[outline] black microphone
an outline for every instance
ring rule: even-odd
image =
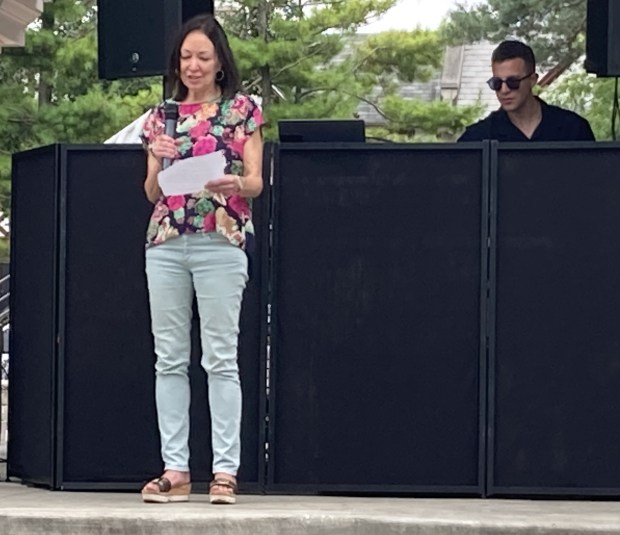
[[[164,106],[164,110],[165,124],[164,133],[172,138],[176,137],[176,127],[178,116],[178,107],[177,103],[173,102],[166,102]],[[167,169],[172,163],[170,158],[163,158],[162,163],[162,168]]]

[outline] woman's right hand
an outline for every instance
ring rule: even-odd
[[[179,156],[178,149],[175,139],[165,134],[161,134],[156,138],[149,148],[152,155],[156,158],[161,166],[163,158],[175,159]]]

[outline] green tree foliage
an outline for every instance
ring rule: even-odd
[[[451,13],[442,28],[443,35],[454,44],[473,42],[484,40],[498,42],[507,38],[516,38],[527,42],[536,52],[539,63],[548,67],[559,65],[569,66],[578,60],[585,51],[584,37],[586,26],[586,12],[587,0],[487,0],[476,4],[461,2]]]
[[[419,29],[411,31],[391,31],[369,36],[359,47],[353,59],[370,84],[379,85],[379,90],[375,92],[376,108],[387,121],[385,128],[373,132],[375,136],[404,142],[423,141],[452,140],[463,128],[481,115],[483,109],[478,106],[455,107],[450,102],[442,101],[427,102],[403,98],[397,94],[401,84],[416,81],[428,81],[437,75],[443,57],[444,45],[437,32]]]
[[[352,117],[359,102],[358,96],[368,94],[368,81],[359,77],[350,54],[345,52],[346,43],[351,41],[357,29],[373,17],[382,14],[395,4],[397,0],[357,0],[313,2],[298,0],[240,0],[234,4],[238,7],[223,18],[240,67],[247,91],[261,96],[272,129],[267,133],[273,135],[273,127],[279,118],[306,117],[331,117],[335,118]]]
[[[593,75],[582,72],[570,72],[564,76],[557,82],[541,93],[541,97],[549,102],[572,110],[587,118],[591,125],[597,140],[601,141],[613,139],[611,120],[613,111],[614,89],[614,80],[597,78]],[[618,130],[620,124],[615,128]]]
[[[402,98],[394,95],[390,95],[382,100],[382,109],[389,120],[386,129],[387,135],[381,135],[381,131],[375,132],[376,136],[403,142],[431,142],[440,140],[451,141],[469,124],[479,118],[483,111],[482,107],[476,106],[470,106],[454,107],[451,103],[444,101],[438,101],[424,102]]]
[[[360,67],[377,78],[382,79],[396,77],[400,80],[410,82],[417,80],[427,81],[435,74],[441,63],[444,47],[438,36],[437,32],[426,30],[417,29],[412,31],[405,31],[395,30],[369,36],[360,46],[356,59]]]
[[[436,123],[426,119],[422,126],[435,140],[448,124],[460,124],[464,112],[448,105],[438,109],[431,104],[416,103],[420,111],[417,115],[406,113],[407,101],[396,96],[401,83],[427,80],[437,74],[442,59],[444,47],[436,32],[417,29],[410,31],[393,31],[370,36],[356,35],[357,30],[372,17],[383,13],[395,4],[395,0],[349,0],[337,2],[310,2],[298,0],[242,0],[235,3],[237,8],[224,18],[248,91],[262,96],[269,123],[268,136],[274,136],[277,120],[284,118],[351,118],[363,99],[373,105],[388,122],[380,137],[419,140],[422,127],[419,117],[436,118]],[[475,117],[479,115],[478,109],[464,111]],[[390,103],[389,113],[381,108]]]
[[[161,81],[156,79],[140,79],[118,82],[99,81],[97,74],[96,17],[95,0],[53,0],[45,4],[43,16],[28,29],[25,48],[4,48],[0,57],[0,98],[3,104],[0,110],[0,209],[6,213],[9,207],[10,159],[13,153],[46,144],[58,142],[100,143],[129,123],[161,98]]]

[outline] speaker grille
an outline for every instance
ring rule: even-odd
[[[602,77],[611,77],[620,76],[620,6],[617,0],[588,0],[587,7],[586,54],[584,65],[586,71]]]
[[[54,380],[56,369],[56,297],[57,293],[56,274],[57,249],[56,245],[58,225],[57,214],[57,147],[47,147],[14,155],[12,171],[11,257],[10,310],[11,317],[10,356],[8,475],[36,483],[52,486],[54,482],[55,426],[55,410],[56,392]]]
[[[617,149],[579,151],[572,149],[510,150],[500,150],[498,185],[497,319],[496,325],[494,416],[492,482],[492,492],[509,494],[519,488],[533,494],[551,494],[570,488],[574,494],[600,489],[620,489],[620,466],[617,462],[620,426],[616,408],[620,405],[620,275],[617,267],[620,262],[620,182],[617,171],[620,161]]]
[[[274,445],[270,465],[275,486],[310,486],[313,490],[397,487],[471,491],[478,486],[480,354],[481,207],[482,151],[282,149],[278,166],[276,236],[274,264],[276,329],[274,340]]]

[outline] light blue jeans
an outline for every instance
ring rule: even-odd
[[[195,290],[200,318],[202,353],[201,365],[208,374],[208,387],[212,429],[213,473],[237,474],[240,458],[241,392],[237,359],[239,320],[243,291],[247,281],[247,257],[241,249],[233,245],[222,235],[213,232],[182,235],[146,250],[146,271],[148,284],[152,327],[156,357],[156,399],[162,458],[167,470],[189,471],[189,419],[190,389],[188,373],[191,346],[190,331],[193,295]]]

